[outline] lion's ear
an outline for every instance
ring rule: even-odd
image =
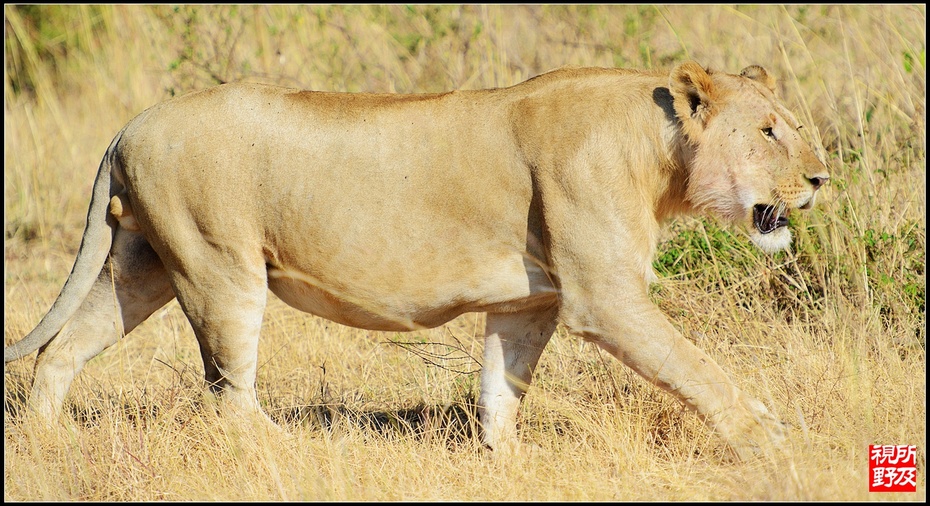
[[[775,92],[776,79],[767,72],[763,67],[756,65],[752,65],[745,68],[740,72],[740,76],[755,80],[767,87],[770,91]]]
[[[695,140],[713,115],[716,108],[717,98],[716,86],[708,72],[695,62],[684,62],[671,71],[669,88],[673,96],[675,112],[681,122],[688,137]]]

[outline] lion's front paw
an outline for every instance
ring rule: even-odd
[[[738,460],[747,460],[762,455],[773,456],[777,453],[785,453],[788,449],[788,425],[778,419],[769,412],[762,403],[757,400],[744,396],[741,405],[733,410],[737,411],[732,419],[733,423],[727,430],[721,431],[726,439],[730,448]]]

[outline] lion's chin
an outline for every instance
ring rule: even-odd
[[[791,231],[787,227],[782,226],[766,234],[764,234],[754,228],[750,231],[750,238],[754,244],[766,253],[770,254],[787,249],[792,244],[792,236]]]

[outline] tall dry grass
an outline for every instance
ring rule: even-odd
[[[232,426],[215,416],[200,391],[202,369],[194,336],[174,302],[87,366],[68,396],[68,423],[48,428],[22,408],[33,359],[18,360],[5,368],[4,500],[925,500],[926,400],[925,284],[926,10],[924,5],[666,6],[4,6],[5,12],[4,125],[5,343],[17,341],[41,319],[67,276],[80,240],[93,174],[113,134],[139,111],[170,96],[230,80],[249,79],[324,90],[413,92],[507,86],[563,64],[664,68],[688,58],[731,73],[757,62],[782,78],[778,89],[828,156],[833,178],[814,212],[793,215],[794,251],[766,258],[752,249],[741,232],[724,230],[712,220],[684,219],[672,223],[655,264],[663,278],[652,294],[677,326],[794,428],[791,458],[734,465],[721,457],[720,441],[674,400],[651,387],[615,360],[559,330],[543,357],[520,417],[525,450],[509,461],[490,460],[473,438],[483,315],[466,315],[444,328],[409,334],[369,332],[342,327],[271,302],[265,318],[257,384],[261,403],[288,431],[286,437]],[[870,444],[917,444],[919,452],[917,494],[868,494],[867,448]]]

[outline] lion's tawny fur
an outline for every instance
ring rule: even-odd
[[[6,362],[41,348],[30,403],[47,417],[57,417],[72,380],[86,362],[176,296],[189,319],[201,348],[207,383],[231,407],[259,413],[254,387],[259,334],[268,288],[289,305],[340,323],[368,329],[411,330],[440,325],[466,312],[488,312],[480,404],[484,442],[497,450],[514,445],[517,410],[536,364],[557,323],[604,348],[647,379],[676,396],[719,432],[741,457],[784,437],[782,425],[764,406],[741,391],[710,358],[684,338],[649,299],[647,285],[654,277],[651,267],[661,226],[668,218],[687,213],[708,213],[747,229],[758,246],[771,251],[791,245],[784,213],[809,206],[828,173],[800,134],[798,122],[774,96],[775,81],[762,67],[750,66],[739,75],[708,71],[692,61],[666,72],[587,68],[562,68],[508,88],[415,95],[328,93],[243,83],[224,85],[164,102],[141,113],[118,134],[102,160],[78,261],[59,300],[36,330],[4,351]]]

